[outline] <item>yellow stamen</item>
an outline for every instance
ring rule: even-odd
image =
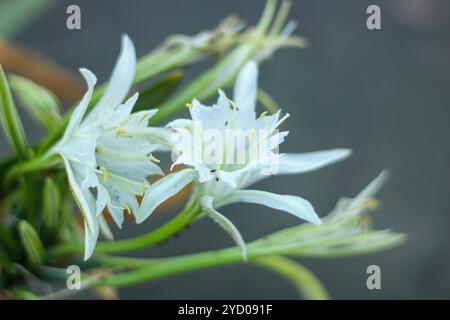
[[[361,216],[359,223],[362,227],[366,227],[366,228],[370,226],[372,222],[372,221],[369,215],[365,215]]]
[[[104,183],[107,183],[109,179],[109,174],[108,170],[104,167],[101,167],[100,169],[103,175],[103,179]]]
[[[261,113],[260,118],[263,119],[264,119],[264,118],[268,113],[268,111],[265,111]]]
[[[379,208],[380,204],[380,203],[377,199],[371,198],[367,200],[366,204],[367,208],[374,210],[378,208]]]
[[[138,195],[140,196],[144,196],[145,190],[145,185],[143,184],[141,184],[140,191]]]
[[[138,124],[140,124],[144,121],[148,114],[148,112],[144,114],[143,115],[140,119],[139,118]]]
[[[160,160],[156,158],[153,154],[150,153],[148,156],[148,159],[154,162],[159,163],[160,163]]]
[[[125,134],[126,130],[124,129],[126,128],[120,127],[116,130],[116,138],[121,136],[121,135]]]
[[[127,213],[130,215],[131,215],[131,208],[126,204],[122,207],[124,207],[124,209],[126,212]]]

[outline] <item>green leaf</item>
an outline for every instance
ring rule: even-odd
[[[12,90],[17,97],[19,101],[34,118],[35,118],[48,130],[52,129],[61,121],[60,108],[60,103],[57,98],[52,92],[28,79],[14,75],[10,75],[9,79]]]
[[[44,249],[37,232],[36,231],[31,224],[24,220],[20,220],[18,227],[19,232],[20,240],[25,251],[28,261],[33,265],[38,265],[42,264],[44,253]]]
[[[46,231],[51,232],[56,231],[58,225],[61,207],[61,195],[58,187],[52,178],[47,177],[45,181],[44,187],[43,198],[43,224]]]
[[[14,296],[19,299],[26,300],[38,300],[39,298],[39,297],[29,290],[21,288],[16,287],[11,290]]]
[[[177,88],[183,77],[183,70],[176,70],[172,72],[165,77],[140,92],[139,98],[134,107],[133,112],[136,112],[152,108],[157,108],[159,104],[165,101]]]
[[[9,255],[12,256],[16,253],[15,252],[16,247],[14,239],[10,229],[6,226],[2,224],[0,224],[0,250],[4,253]]]
[[[12,263],[10,259],[1,251],[0,252],[0,269],[2,269],[7,272],[12,272],[13,268],[12,267]],[[0,280],[0,287],[1,285],[1,278]]]
[[[275,272],[291,281],[299,292],[305,299],[312,300],[329,300],[329,294],[318,278],[307,268],[293,260],[280,256],[268,256],[255,259],[252,262],[258,265],[262,266]]]
[[[54,1],[50,0],[39,0],[27,1],[7,0],[0,3],[0,36],[14,36],[28,25],[50,5]]]
[[[11,94],[11,93],[5,74],[1,65],[0,66],[0,122],[10,143],[13,147],[21,159],[25,159],[29,156],[28,143],[24,132],[22,123],[13,100]]]
[[[38,172],[44,170],[52,169],[61,164],[61,158],[55,154],[50,156],[48,154],[36,157],[35,157],[27,161],[24,161],[10,167],[6,174],[5,173],[4,183],[7,187],[14,179],[19,178],[27,174]],[[30,181],[27,182],[30,183]]]

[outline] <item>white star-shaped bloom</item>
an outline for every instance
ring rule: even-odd
[[[132,113],[133,107],[138,97],[137,93],[124,102],[133,82],[136,66],[136,58],[134,45],[127,35],[122,38],[122,49],[105,92],[90,113],[86,115],[96,82],[96,76],[86,69],[79,69],[88,84],[88,90],[74,111],[62,138],[51,151],[60,155],[64,161],[70,186],[85,220],[85,260],[92,255],[98,236],[100,228],[104,228],[106,234],[111,234],[103,215],[104,207],[108,209],[116,224],[121,228],[124,218],[124,211],[135,214],[139,206],[136,196],[143,195],[148,186],[147,177],[151,175],[162,175],[162,170],[154,163],[156,159],[152,154],[159,146],[157,137],[152,138],[156,128],[148,128],[148,119],[155,114],[157,110]]]
[[[285,211],[305,220],[317,224],[322,222],[309,202],[298,196],[277,194],[265,191],[246,189],[252,184],[272,175],[294,174],[303,173],[318,169],[348,157],[352,151],[345,149],[340,149],[294,154],[277,154],[276,149],[289,133],[276,130],[289,115],[281,117],[280,112],[266,116],[264,112],[260,117],[256,117],[257,82],[258,70],[256,62],[252,61],[244,66],[236,80],[233,101],[227,98],[220,89],[217,103],[212,106],[204,106],[195,99],[189,106],[191,118],[176,120],[167,125],[174,131],[171,141],[176,158],[173,165],[183,165],[188,168],[170,174],[158,181],[147,189],[142,203],[136,215],[137,223],[145,220],[159,204],[175,194],[192,181],[198,186],[200,196],[199,200],[203,211],[211,217],[228,232],[240,247],[244,258],[246,257],[245,243],[236,227],[223,215],[216,210],[221,207],[236,202],[258,203],[279,210]],[[240,135],[246,138],[239,143],[233,138]]]

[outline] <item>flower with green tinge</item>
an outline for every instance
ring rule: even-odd
[[[252,61],[244,66],[236,80],[233,101],[227,98],[220,89],[217,103],[212,106],[204,106],[195,99],[189,106],[192,119],[179,119],[167,124],[174,132],[174,150],[177,156],[174,165],[181,164],[188,167],[180,171],[169,174],[152,185],[146,190],[144,198],[136,216],[138,223],[144,221],[158,205],[181,190],[184,186],[193,181],[199,191],[199,200],[202,210],[228,232],[241,249],[244,259],[246,258],[246,247],[241,235],[231,221],[216,210],[221,207],[236,202],[258,203],[279,210],[285,211],[305,220],[317,224],[322,222],[309,202],[298,196],[277,194],[265,191],[246,189],[252,184],[274,174],[290,174],[303,173],[318,169],[348,157],[352,151],[345,149],[340,149],[294,154],[278,154],[274,151],[289,133],[276,130],[288,116],[280,117],[280,112],[266,116],[264,112],[259,118],[255,116],[258,68],[256,62]],[[200,135],[200,150],[192,150],[188,144],[180,143],[178,138],[188,136],[195,146],[198,142],[197,129],[199,124],[203,129],[216,131],[223,134],[223,150],[218,150],[219,159],[227,159],[230,153],[243,152],[243,161],[231,163],[227,161],[205,161],[205,155],[218,146],[206,135]],[[262,133],[240,145],[229,139],[229,132],[244,131],[250,136],[257,131]]]
[[[158,110],[131,113],[139,94],[132,96],[123,103],[132,85],[136,67],[136,57],[133,43],[127,36],[123,36],[121,53],[104,94],[89,114],[85,115],[96,83],[96,76],[86,69],[79,69],[88,84],[88,90],[74,111],[62,139],[54,146],[51,152],[59,154],[63,159],[67,173],[70,187],[84,218],[85,226],[85,260],[92,255],[100,229],[108,237],[113,237],[103,216],[103,209],[107,208],[116,224],[121,228],[124,218],[124,211],[135,214],[139,206],[136,196],[143,195],[149,184],[146,178],[151,175],[161,175],[162,171],[156,163],[157,159],[151,154],[159,147],[157,135],[153,134],[160,129],[148,127],[148,121]]]

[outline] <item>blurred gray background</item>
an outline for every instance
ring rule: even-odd
[[[316,1],[294,1],[290,16],[300,24],[297,33],[309,38],[310,46],[307,50],[282,50],[261,66],[260,83],[291,115],[288,125],[291,132],[286,142],[281,147],[281,152],[299,152],[341,147],[353,148],[355,154],[346,161],[319,171],[303,175],[269,179],[258,186],[262,189],[303,196],[312,202],[320,214],[326,214],[341,196],[353,196],[383,169],[389,169],[393,177],[380,195],[382,207],[373,217],[376,228],[390,228],[408,234],[408,242],[401,247],[379,254],[347,258],[315,260],[307,259],[300,261],[317,273],[335,299],[450,298],[450,201],[448,184],[450,180],[449,119],[450,95],[450,2],[443,0],[398,0],[384,1],[346,0]],[[88,66],[102,81],[107,79],[119,51],[120,35],[125,32],[133,38],[139,56],[145,54],[172,33],[192,34],[213,27],[224,17],[235,12],[249,24],[256,23],[265,1],[136,0],[96,1],[59,0],[36,21],[13,39],[18,44],[37,51],[71,70]],[[176,298],[181,299],[294,299],[298,295],[288,282],[269,272],[250,265],[235,265],[184,274],[121,290],[121,298],[156,299]],[[230,246],[233,242],[211,220],[204,219],[168,243],[136,254],[150,257],[172,255]],[[247,241],[298,222],[294,217],[259,206],[240,205],[227,207],[222,211],[236,224]],[[139,227],[130,221],[121,232],[115,230],[118,238],[141,233],[159,225],[173,214],[164,212]],[[79,32],[66,30],[66,7],[71,4],[79,4],[82,14],[82,28]],[[382,273],[382,290],[369,291],[366,287],[366,267],[372,264],[380,265]],[[366,28],[366,9],[371,3],[381,6],[382,30],[370,31]],[[26,128],[36,141],[42,134],[34,123],[27,121]],[[0,143],[1,153],[9,152],[2,135]],[[201,68],[192,68],[191,75],[196,74]]]

